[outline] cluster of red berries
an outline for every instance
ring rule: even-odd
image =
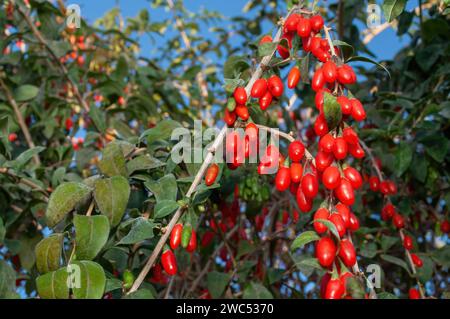
[[[161,256],[161,263],[166,273],[171,276],[175,275],[177,272],[177,263],[175,255],[173,251],[177,249],[180,245],[185,248],[187,252],[191,253],[195,251],[197,247],[197,236],[196,231],[192,229],[192,225],[188,224],[184,226],[180,222],[173,227],[170,237],[170,248],[167,246],[165,247]]]

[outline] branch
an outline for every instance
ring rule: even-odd
[[[128,293],[129,294],[137,290],[154,264],[170,235],[173,228],[183,214],[184,208],[180,207],[175,213],[166,228],[165,232],[161,237],[140,273],[133,284]],[[227,130],[226,124],[221,130],[219,134],[216,138],[208,152],[205,159],[187,193],[185,197],[190,198],[201,181],[205,172],[213,160],[213,155],[218,148],[222,143]],[[268,65],[275,52],[275,48],[271,53],[263,58],[260,64],[252,76],[245,88],[248,97],[250,95],[251,89],[256,80],[262,76],[263,72],[263,66]],[[281,26],[272,42],[277,42],[280,40],[282,33],[282,28]],[[287,16],[288,17],[293,11],[292,9]]]
[[[9,89],[4,82],[0,77],[0,85],[2,88],[9,103],[12,107],[17,121],[24,135],[26,141],[30,149],[31,148],[35,148],[35,145],[32,139],[30,132],[17,103],[13,97],[10,90]],[[35,163],[35,164],[40,165],[41,163],[39,156],[36,154],[32,156]]]

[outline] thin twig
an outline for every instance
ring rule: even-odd
[[[17,103],[13,97],[12,93],[6,85],[2,78],[0,78],[0,85],[5,94],[6,97],[9,103],[12,107],[17,121],[24,135],[26,141],[30,149],[31,148],[35,148],[35,145],[32,139],[30,132]],[[33,157],[35,164],[40,165],[41,163],[39,156],[36,154],[34,154]]]

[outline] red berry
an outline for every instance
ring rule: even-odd
[[[322,175],[322,182],[325,187],[330,190],[334,189],[339,186],[341,178],[340,172],[338,168],[335,166],[328,166],[324,171]]]
[[[267,91],[259,100],[259,104],[262,111],[266,110],[270,105],[272,101],[273,97],[269,90],[267,90]]]
[[[343,284],[339,278],[337,279],[330,279],[327,285],[325,295],[325,299],[341,299],[343,296],[345,292],[345,288]]]
[[[366,117],[366,113],[363,106],[359,100],[355,99],[351,99],[350,101],[352,106],[351,116],[357,121],[363,121]]]
[[[302,178],[303,172],[303,167],[301,163],[292,163],[290,167],[291,182],[294,183],[300,183]]]
[[[395,213],[393,217],[393,222],[396,228],[399,229],[404,228],[404,217],[397,213]]]
[[[311,24],[309,19],[304,18],[300,18],[298,21],[297,28],[297,32],[298,36],[303,38],[308,37],[310,36],[311,32]]]
[[[335,138],[329,133],[323,136],[322,136],[319,142],[319,146],[321,150],[325,152],[330,153],[333,151],[334,144],[335,142]]]
[[[315,221],[320,219],[323,220],[328,220],[329,216],[330,215],[328,210],[325,208],[319,208],[314,215],[313,220]],[[315,231],[319,234],[321,234],[327,231],[327,227],[322,223],[318,222],[315,222],[313,223]]]
[[[311,85],[313,90],[317,92],[318,91],[324,87],[325,81],[324,75],[322,69],[317,69],[319,70],[316,70],[314,75],[312,81]]]
[[[315,158],[315,162],[317,170],[321,172],[331,165],[334,159],[334,155],[332,153],[328,153],[321,151],[319,151],[316,156]]]
[[[251,96],[254,98],[259,98],[263,97],[266,93],[268,89],[267,79],[259,79],[257,80],[256,80],[252,88],[251,92]]]
[[[442,232],[448,234],[450,231],[450,222],[446,220],[442,222],[440,228]]]
[[[192,230],[191,237],[187,246],[186,249],[187,252],[194,252],[197,247],[197,238],[196,231],[194,230]]]
[[[296,196],[297,203],[301,211],[305,213],[309,212],[312,208],[313,203],[311,199],[305,196],[302,190],[302,187],[298,187],[297,193]]]
[[[353,145],[357,145],[359,143],[359,139],[357,134],[355,132],[351,127],[348,127],[343,130],[343,137],[345,141],[349,144]]]
[[[336,252],[336,246],[333,240],[329,237],[322,237],[317,243],[315,253],[316,257],[321,265],[324,267],[328,267],[331,266],[335,258]]]
[[[266,35],[262,37],[259,43],[260,45],[264,43],[268,43],[273,41],[272,37],[270,35]]]
[[[320,113],[316,120],[314,124],[314,130],[317,136],[322,136],[328,133],[329,131],[327,123],[323,113]]]
[[[224,121],[229,127],[233,126],[237,118],[235,111],[231,112],[227,109],[225,109]]]
[[[325,81],[329,83],[333,83],[336,81],[337,75],[337,68],[334,62],[330,61],[329,61],[325,63],[322,68]]]
[[[176,274],[177,272],[177,265],[175,256],[173,252],[169,249],[168,249],[163,252],[163,253],[161,257],[161,262],[164,269],[168,275],[172,276]]]
[[[403,241],[403,245],[405,249],[409,250],[413,249],[413,241],[412,237],[411,237],[407,235],[405,235]]]
[[[351,184],[353,188],[354,189],[358,189],[362,186],[363,182],[362,178],[359,172],[355,169],[351,167],[348,167],[344,169],[344,174]]]
[[[354,247],[352,243],[347,239],[342,239],[340,242],[339,256],[344,264],[348,267],[352,267],[356,262],[356,255]]]
[[[291,14],[287,19],[284,25],[285,32],[288,31],[296,31],[300,19],[300,15],[293,13],[295,14]]]
[[[305,148],[302,142],[300,141],[293,141],[295,142],[290,143],[289,148],[288,150],[290,159],[294,162],[299,162],[301,161],[303,157],[305,152]]]
[[[337,137],[335,140],[333,147],[333,153],[336,159],[341,160],[345,159],[347,155],[348,152],[348,148],[347,143],[342,137]]]
[[[234,98],[236,102],[236,104],[241,105],[245,105],[247,101],[247,94],[244,87],[237,87],[234,92]]]
[[[341,108],[342,114],[346,115],[350,115],[352,112],[352,105],[349,99],[345,96],[340,96],[337,98],[337,102],[340,104]]]
[[[413,253],[411,253],[411,258],[413,262],[416,267],[421,268],[423,266],[423,262],[422,259],[415,254]]]
[[[10,141],[11,143],[16,141],[18,137],[16,133],[10,133],[8,136],[9,143]]]
[[[237,105],[235,109],[235,112],[238,117],[245,121],[247,121],[249,118],[250,117],[249,112],[247,106],[243,105]]]
[[[342,218],[344,222],[346,228],[348,228],[351,226],[350,221],[350,217],[351,213],[349,208],[345,205],[341,203],[338,203],[335,207],[337,212]]]
[[[181,237],[183,226],[183,225],[179,223],[175,225],[172,230],[170,240],[170,246],[172,249],[173,250],[177,249],[181,242]]]
[[[348,230],[353,231],[353,232],[358,230],[360,225],[359,223],[359,219],[352,213],[350,213],[349,224]]]
[[[205,175],[205,183],[207,186],[211,186],[215,181],[217,177],[219,171],[219,167],[216,163],[212,163],[208,168]]]
[[[324,25],[324,21],[322,17],[319,15],[315,15],[310,18],[311,27],[314,32],[318,32],[322,29]]]
[[[268,79],[268,88],[273,97],[280,97],[283,93],[283,84],[279,76],[274,75]]]
[[[350,182],[346,179],[341,177],[341,181],[339,186],[334,190],[335,194],[339,200],[341,202],[346,205],[350,206],[353,205],[355,200],[353,187],[352,187]]]
[[[378,177],[376,176],[371,176],[369,179],[369,186],[372,191],[377,192],[379,190],[380,182]]]
[[[280,167],[280,168],[277,173],[275,180],[275,185],[277,190],[281,192],[282,192],[288,189],[290,185],[291,181],[291,175],[290,168],[288,167]]]
[[[409,299],[421,299],[420,294],[420,293],[417,289],[413,288],[412,287],[409,291]]]
[[[287,84],[288,84],[288,88],[292,89],[296,87],[300,79],[300,75],[301,76],[299,68],[296,66],[294,66],[290,71],[288,75]]]
[[[332,213],[329,217],[329,221],[330,221],[334,224],[336,229],[338,233],[341,238],[345,235],[346,230],[345,223],[341,215],[337,213]]]
[[[313,175],[309,173],[304,176],[301,182],[301,187],[304,194],[307,198],[311,198],[312,199],[317,195],[318,191],[318,184],[316,176]]]

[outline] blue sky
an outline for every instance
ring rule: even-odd
[[[134,17],[141,9],[145,8],[149,9],[151,21],[158,21],[172,16],[172,13],[161,9],[153,9],[150,5],[150,1],[146,0],[103,0],[99,1],[87,0],[76,0],[76,3],[80,5],[82,17],[92,23],[106,12],[118,4],[122,11],[123,17]],[[406,45],[409,37],[404,35],[401,39],[396,36],[396,31],[391,28],[378,35],[369,45],[369,49],[374,52],[379,60],[391,59],[400,48]],[[249,0],[234,0],[230,1],[216,0],[185,0],[184,3],[187,9],[192,12],[196,12],[202,7],[212,11],[217,11],[228,18],[237,15],[242,14],[242,9]],[[147,37],[144,37],[141,44],[144,51],[151,47]],[[417,0],[409,0],[406,7],[410,10],[417,5]],[[269,31],[271,26],[268,25],[265,31]],[[381,1],[376,2],[381,3]]]

